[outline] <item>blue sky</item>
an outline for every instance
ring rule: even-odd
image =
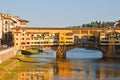
[[[62,27],[82,25],[84,23],[89,23],[92,21],[115,21],[120,19],[120,0],[1,0],[0,3],[0,12],[4,13],[6,12],[10,13],[14,15],[16,15],[24,19],[26,19],[30,21],[28,25],[34,27]]]

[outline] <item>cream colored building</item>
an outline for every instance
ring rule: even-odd
[[[1,19],[2,17],[0,15],[0,43],[1,43],[2,35],[2,20]],[[1,45],[1,44],[0,44],[0,45]]]
[[[105,30],[100,33],[100,44],[103,45],[120,45],[120,28],[112,29],[111,28],[106,30]]]
[[[7,43],[11,40],[8,40],[10,36],[9,33],[10,35],[11,29],[12,28],[13,28],[17,26],[24,27],[26,27],[26,24],[29,22],[26,20],[21,19],[17,16],[15,16],[11,14],[5,13],[0,13],[0,39],[2,40],[2,44],[9,44]],[[0,41],[0,43],[1,43],[1,42]]]

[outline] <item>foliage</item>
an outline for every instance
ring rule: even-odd
[[[82,26],[74,26],[72,27],[78,28],[82,27],[83,28],[104,28],[113,27],[115,22],[104,22],[98,21],[100,22],[96,21],[94,22],[89,23],[85,24],[82,24]]]
[[[82,27],[93,28],[106,28],[114,26],[114,22],[99,22],[95,21],[97,22],[92,22],[88,24],[83,24]]]

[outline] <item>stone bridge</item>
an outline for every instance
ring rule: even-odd
[[[103,55],[103,57],[120,57],[118,56],[118,52],[120,52],[119,48],[120,46],[120,45],[100,45],[99,43],[95,42],[91,42],[87,41],[89,42],[78,43],[71,45],[51,45],[37,46],[31,46],[31,48],[36,48],[40,47],[46,49],[51,49],[56,51],[56,56],[57,54],[56,58],[59,59],[65,59],[66,57],[66,55],[67,51],[68,51],[75,48],[85,47],[89,47],[97,49],[102,51]]]

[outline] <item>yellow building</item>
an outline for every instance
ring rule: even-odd
[[[14,27],[16,28],[12,28],[12,32],[14,36],[14,45],[17,51],[18,50],[23,50],[34,47],[46,46],[55,45],[73,45],[75,42],[75,41],[79,41],[75,43],[78,43],[84,36],[87,36],[89,40],[90,35],[91,36],[95,36],[96,37],[100,35],[100,40],[105,37],[104,30],[103,28],[40,28],[36,27],[38,28],[32,27]],[[115,29],[115,33],[116,32],[120,33],[120,29]],[[78,40],[76,40],[75,36],[76,37],[77,37]],[[119,40],[120,42],[120,39]]]
[[[84,36],[93,35],[93,32],[96,31],[102,31],[102,29],[98,29],[82,28],[37,28],[33,27],[35,28],[31,27],[33,28],[29,27],[14,27],[16,28],[12,28],[12,32],[14,35],[14,45],[16,49],[17,50],[21,50],[26,49],[31,47],[35,47],[36,45],[36,47],[48,45],[73,45],[75,40],[74,39],[75,36],[78,36],[79,39],[81,39],[83,35]]]
[[[66,45],[69,45],[74,44],[74,40],[73,33],[71,33],[71,31],[66,28],[38,28],[22,27],[15,27],[17,28],[12,28],[12,32],[14,35],[14,45],[17,51],[18,50],[22,50],[33,47],[47,46],[52,45],[64,45],[62,44]]]
[[[113,29],[109,28],[111,29],[107,29],[101,32],[100,35],[100,44],[103,45],[120,45],[120,29],[119,28]]]

